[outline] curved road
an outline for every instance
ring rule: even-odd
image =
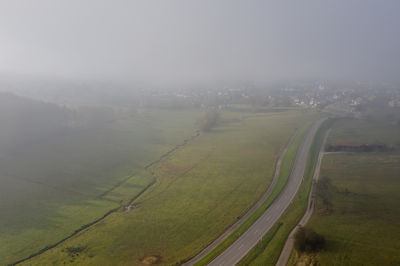
[[[272,181],[266,192],[262,196],[252,208],[235,223],[230,227],[219,237],[194,257],[181,266],[188,266],[193,265],[207,255],[216,247],[221,243],[242,224],[265,202],[272,192],[279,178],[280,171],[280,167],[284,156],[287,150],[292,143],[299,130],[298,129],[291,137],[280,156],[276,164],[274,176]]]
[[[319,176],[322,159],[325,153],[323,152],[327,138],[329,134],[330,130],[325,133],[325,136],[322,144],[320,150],[316,167],[314,171],[312,186],[309,195],[308,206],[306,211],[302,218],[296,227],[291,231],[285,244],[282,250],[279,258],[275,266],[285,266],[289,260],[294,244],[294,236],[299,226],[305,226],[313,213],[315,204],[315,197],[316,183]]]
[[[321,124],[326,119],[320,119],[313,124],[308,131],[301,144],[297,153],[291,174],[287,183],[283,190],[271,205],[255,223],[240,237],[228,248],[209,264],[213,266],[234,265],[240,261],[262,238],[271,228],[277,221],[289,205],[296,194],[302,181],[307,161],[309,151],[316,133]]]

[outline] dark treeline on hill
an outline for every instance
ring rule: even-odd
[[[72,109],[55,104],[40,101],[18,96],[10,93],[0,93],[0,124],[1,128],[0,135],[0,148],[4,151],[11,148],[22,147],[34,141],[39,141],[55,135],[66,134],[70,131],[75,129],[90,128],[98,127],[115,119],[116,113],[111,107],[79,107]]]
[[[8,93],[0,93],[0,123],[1,127],[0,136],[0,147],[5,148],[5,146],[22,145],[30,141],[49,136],[49,135],[61,132],[63,130],[68,126],[69,120],[69,111],[54,104],[46,103],[16,96]]]

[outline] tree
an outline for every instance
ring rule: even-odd
[[[296,232],[294,238],[295,239],[294,244],[295,249],[299,252],[314,252],[323,249],[325,246],[325,238],[321,235],[312,230],[313,229],[302,227],[300,226]]]
[[[200,129],[203,131],[209,131],[211,128],[217,124],[219,118],[219,114],[216,109],[212,109],[208,111],[207,111],[204,116],[200,124]]]

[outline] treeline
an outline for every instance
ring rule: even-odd
[[[341,151],[348,152],[382,152],[389,151],[392,149],[384,144],[359,144],[353,145],[355,144],[350,145],[344,144],[337,144],[335,145],[327,145],[326,147],[326,151],[331,152],[337,152]]]
[[[18,96],[10,93],[0,93],[0,148],[4,152],[11,148],[22,147],[30,143],[40,141],[56,135],[66,134],[72,130],[86,128],[98,128],[121,117],[120,113],[111,107],[105,106],[86,106],[71,108],[41,101]]]
[[[331,201],[332,194],[333,192],[336,188],[331,182],[330,178],[325,176],[318,180],[316,188],[316,194],[318,201],[318,212],[321,213],[326,214],[330,214],[333,210],[333,205]]]
[[[23,145],[31,141],[45,138],[51,135],[59,133],[67,127],[69,122],[69,112],[65,109],[54,104],[46,103],[21,97],[19,97],[9,93],[0,93],[0,124],[1,128],[0,135],[0,148],[7,148],[16,145]]]

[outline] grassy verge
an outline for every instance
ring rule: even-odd
[[[309,123],[301,128],[293,140],[291,144],[288,148],[282,160],[279,178],[271,194],[263,204],[241,225],[229,236],[211,252],[206,256],[196,263],[195,265],[206,265],[219,255],[240,237],[265,211],[279,194],[284,187],[290,175],[297,151],[310,125]]]
[[[325,122],[317,132],[310,150],[304,177],[304,181],[301,186],[293,201],[289,207],[278,221],[256,246],[246,255],[238,265],[244,266],[245,265],[274,265],[278,259],[284,244],[289,234],[299,221],[303,215],[307,207],[308,196],[311,188],[312,178],[318,157],[319,152],[323,141],[324,135],[329,126],[329,122]]]

